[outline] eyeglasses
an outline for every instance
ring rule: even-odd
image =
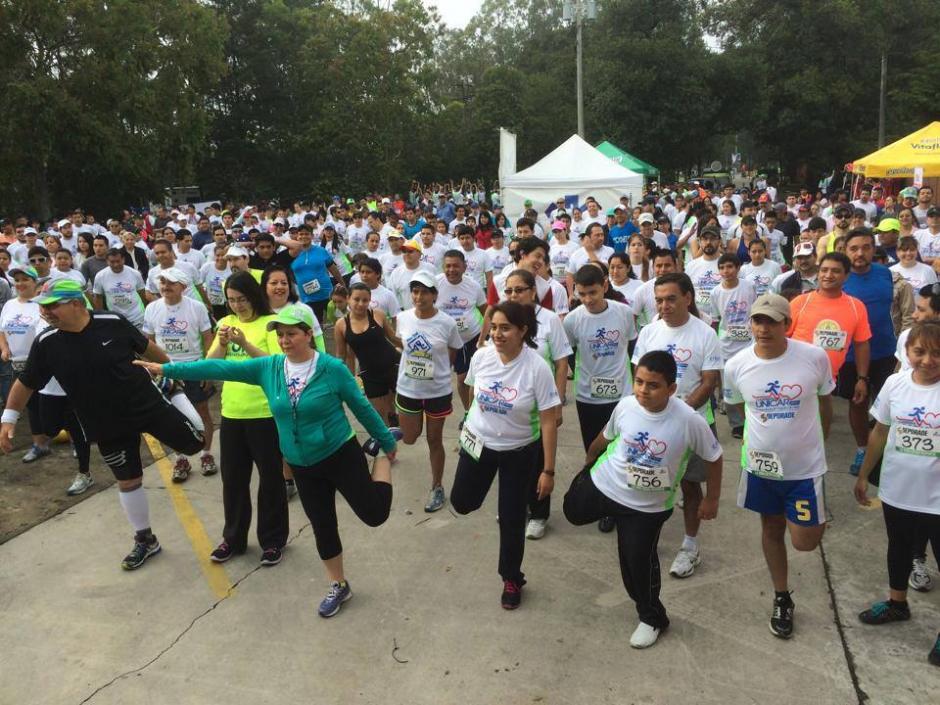
[[[47,261],[47,257],[35,257],[29,259],[29,262],[33,264],[39,263],[43,263]]]
[[[227,298],[228,305],[238,305],[247,303],[248,299],[244,297],[239,297],[235,298]]]
[[[531,289],[533,287],[527,286],[525,287],[514,287],[516,288],[509,287],[504,290],[505,295],[509,296],[514,294],[519,295]]]

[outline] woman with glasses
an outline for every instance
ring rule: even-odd
[[[264,391],[257,386],[236,381],[227,381],[223,384],[221,397],[220,454],[225,521],[223,540],[210,556],[212,561],[220,563],[246,551],[252,512],[250,484],[253,464],[257,465],[259,474],[257,535],[262,550],[261,565],[270,566],[280,562],[288,533],[288,510],[277,431]],[[272,354],[278,351],[277,335],[266,327],[273,318],[269,304],[262,289],[249,272],[236,272],[225,282],[224,291],[227,304],[232,313],[219,321],[216,337],[205,358],[242,362]]]

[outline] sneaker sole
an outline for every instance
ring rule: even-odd
[[[283,554],[276,560],[266,560],[264,559],[260,560],[260,565],[266,567],[270,567],[279,564],[283,559]]]
[[[125,570],[129,571],[138,569],[143,566],[146,561],[152,556],[156,555],[162,551],[162,546],[158,545],[148,551],[140,562],[134,565],[127,564],[122,562],[121,567]]]
[[[211,476],[218,473],[218,469],[216,466],[216,468],[210,471],[203,470],[201,473],[204,476]]]
[[[231,553],[224,557],[217,557],[213,555],[210,555],[210,561],[221,564],[229,560],[234,557],[235,553]]]
[[[180,484],[184,482],[189,478],[188,472],[185,476],[179,475],[174,475],[172,478],[173,483]]]
[[[530,534],[526,533],[526,539],[529,540],[539,540],[543,538],[544,537],[544,533],[538,534]]]
[[[93,479],[89,484],[82,489],[73,491],[74,490],[67,490],[67,496],[77,496],[84,493],[94,485]]]
[[[671,570],[669,574],[673,577],[679,579],[684,579],[690,577],[694,574],[695,570],[701,563],[701,559],[700,559],[693,563],[692,568],[688,573],[684,574],[680,574]]]
[[[344,604],[352,598],[352,593],[350,592],[338,603],[335,609],[331,612],[327,613],[323,613],[318,610],[319,616],[323,618],[329,618],[336,615],[341,609],[343,604]]]

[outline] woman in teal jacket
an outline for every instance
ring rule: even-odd
[[[264,390],[277,427],[283,456],[292,468],[301,502],[314,530],[318,551],[331,582],[330,590],[319,606],[321,617],[332,617],[353,594],[344,576],[342,548],[337,527],[335,492],[339,491],[359,518],[370,526],[379,526],[388,519],[392,497],[390,466],[396,451],[396,440],[360,390],[344,363],[311,347],[313,318],[308,306],[287,305],[268,324],[268,330],[276,330],[279,344],[284,354],[261,357],[239,362],[211,359],[187,363],[159,364],[135,361],[154,375],[183,380],[226,380],[258,385]],[[377,458],[370,476],[367,459],[346,417],[344,402],[385,452],[387,457]]]

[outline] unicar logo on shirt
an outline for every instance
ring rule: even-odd
[[[672,355],[677,366],[677,378],[681,379],[684,373],[687,369],[689,365],[689,361],[692,356],[692,350],[678,347],[676,344],[671,343],[666,346],[665,351]]]
[[[491,412],[504,415],[513,409],[513,403],[518,394],[518,390],[508,386],[499,381],[495,381],[489,388],[481,389],[477,394],[476,400],[482,411]]]
[[[661,441],[650,437],[649,432],[641,431],[636,434],[631,440],[624,440],[628,461],[646,466],[652,466],[661,464],[668,445],[665,441]]]
[[[20,313],[15,315],[7,321],[4,327],[5,334],[25,334],[32,328],[35,322],[35,318],[27,314]]]
[[[695,286],[696,289],[702,288],[701,289],[709,291],[719,284],[721,280],[720,276],[716,271],[708,270],[696,281]]]
[[[754,405],[760,413],[760,417],[763,422],[774,420],[793,419],[801,404],[800,397],[803,391],[802,386],[798,384],[780,384],[779,380],[773,380],[767,384],[763,394],[754,395]]]
[[[594,359],[616,355],[620,341],[621,333],[619,330],[609,330],[604,327],[599,327],[593,336],[588,338],[588,345]]]
[[[470,304],[469,300],[463,297],[457,296],[452,296],[443,302],[442,307],[445,313],[461,313],[469,308]]]
[[[185,334],[188,328],[188,322],[185,320],[179,320],[174,317],[169,317],[161,326],[161,334],[171,336]]]
[[[121,293],[128,294],[134,292],[134,285],[130,282],[125,282],[117,282],[112,285],[111,290],[114,293]]]
[[[746,324],[749,319],[749,303],[745,300],[731,301],[726,308],[724,314],[726,325]]]
[[[926,407],[914,407],[909,413],[897,416],[896,421],[900,424],[912,426],[919,428],[940,428],[940,414],[934,413],[926,413]]]

